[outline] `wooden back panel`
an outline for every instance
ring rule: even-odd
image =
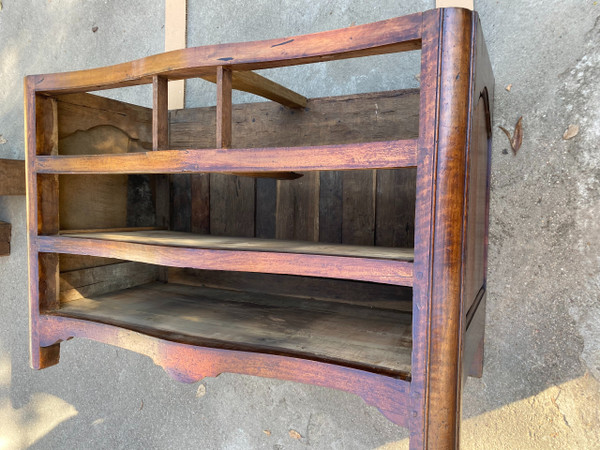
[[[172,228],[179,231],[195,231],[223,235],[302,240],[352,244],[413,247],[416,169],[311,172],[296,180],[258,179],[219,174],[173,175],[171,188]],[[233,109],[233,127],[232,146],[243,148],[339,144],[414,138],[418,136],[419,90],[408,90],[315,99],[309,100],[306,110],[288,109],[271,102],[235,105]],[[170,112],[170,148],[214,148],[215,108],[197,108]]]

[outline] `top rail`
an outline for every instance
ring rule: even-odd
[[[159,54],[120,64],[87,70],[41,75],[32,75],[28,77],[36,92],[69,93],[116,88],[133,85],[152,83],[152,76],[161,75],[171,80],[205,76],[214,74],[217,66],[228,66],[234,70],[250,70],[272,68],[420,49],[421,43],[422,12],[410,15],[336,30],[279,39],[214,45],[183,49]]]

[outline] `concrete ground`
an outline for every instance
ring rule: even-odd
[[[483,379],[468,379],[464,394],[462,443],[467,449],[600,449],[600,264],[600,151],[600,1],[559,0],[476,1],[496,76],[492,178],[489,269],[485,367]],[[227,374],[191,386],[173,381],[147,357],[90,341],[74,340],[62,345],[61,364],[41,372],[32,371],[28,364],[27,280],[24,197],[0,197],[0,219],[13,223],[13,254],[0,260],[0,448],[64,448],[341,449],[407,448],[406,433],[351,394],[301,384]],[[0,158],[23,158],[22,77],[27,74],[88,68],[121,62],[161,52],[164,44],[164,1],[3,0],[0,26]],[[189,46],[284,36],[361,24],[434,7],[434,1],[286,0],[223,1],[189,0]],[[417,59],[403,54],[398,63],[405,75],[395,79],[378,64],[349,66],[345,62],[325,68],[291,69],[274,77],[310,96],[338,93],[416,86]],[[524,123],[524,144],[515,157],[498,125],[511,128],[521,115]],[[187,98],[189,106],[215,103],[210,88],[191,82]],[[149,105],[150,91],[141,87],[118,95],[127,100]],[[562,137],[569,124],[580,125],[579,135],[567,141]],[[359,76],[348,76],[348,67],[358,68]]]

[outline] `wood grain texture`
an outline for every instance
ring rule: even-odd
[[[69,300],[51,314],[96,321],[119,326],[163,338],[200,346],[279,354],[327,362],[333,362],[352,367],[392,374],[405,378],[410,375],[410,314],[331,302],[307,300],[263,293],[259,294],[173,284],[153,283],[107,294]]]
[[[77,132],[87,131],[97,127],[115,127],[122,131],[131,142],[129,151],[139,151],[139,149],[152,150],[152,109],[86,93],[56,95],[58,110],[58,122],[59,154],[62,154],[60,141]],[[85,154],[86,150],[83,146],[77,154]]]
[[[440,30],[442,24],[440,10],[423,12],[423,21],[420,80],[421,84],[417,178],[417,191],[415,213],[415,281],[413,285],[413,350],[411,368],[411,393],[410,444],[411,450],[433,448],[428,446],[428,416],[429,406],[428,401],[430,317],[431,311],[430,292],[432,280],[431,268],[433,213],[435,205],[435,166],[437,158],[437,130],[438,110],[437,101],[439,76]]]
[[[105,240],[109,241],[137,243],[159,246],[229,250],[238,250],[308,254],[314,254],[385,259],[412,261],[414,257],[412,249],[408,248],[392,248],[352,245],[328,244],[306,241],[275,239],[277,240],[236,237],[223,237],[208,235],[203,235],[173,231],[152,230],[134,231],[115,231],[95,232],[91,230],[84,233],[60,233],[65,237]]]
[[[391,247],[414,247],[416,183],[416,169],[404,169],[400,170],[377,170],[376,190],[375,227],[375,245]]]
[[[367,168],[395,168],[416,166],[416,141],[412,140],[355,144],[303,147],[228,149],[167,150],[158,152],[119,154],[66,156],[40,156],[35,159],[35,168],[40,173],[72,174],[173,173],[217,172],[255,173],[285,171],[344,170]]]
[[[232,139],[232,71],[228,68],[219,65],[216,72],[217,94],[216,119],[216,147],[222,149],[231,147]]]
[[[21,160],[0,159],[0,196],[5,195],[25,195],[26,191],[25,174],[25,162]]]
[[[62,272],[60,276],[60,291],[59,300],[61,304],[83,298],[96,296],[119,290],[125,289],[152,282],[158,279],[159,271],[157,266],[148,265],[130,262],[121,262],[114,264],[103,265],[96,267],[74,270],[67,272]]]
[[[174,283],[256,293],[265,293],[318,300],[402,311],[407,313],[412,311],[412,291],[409,287],[357,281],[320,278],[313,278],[288,275],[257,274],[253,273],[169,268],[169,280]]]
[[[271,102],[235,104],[232,111],[233,130],[232,145],[237,148],[281,147],[329,145],[412,139],[419,137],[419,90],[412,89],[309,99],[306,108],[301,110],[284,108]],[[170,144],[172,149],[215,148],[216,144],[214,131],[216,112],[216,107],[207,107],[170,111]]]
[[[234,70],[252,70],[264,68],[278,67],[419,49],[420,45],[422,16],[420,13],[410,15],[359,26],[288,38],[232,44],[224,44],[184,49],[151,56],[130,62],[101,68],[57,74],[31,75],[28,83],[38,91],[50,91],[68,93],[112,88],[152,82],[152,77],[158,75],[173,79],[211,75],[218,66],[226,66]]]
[[[375,244],[375,214],[376,172],[372,170],[346,172],[342,174],[343,195],[342,212],[342,243],[345,244],[370,246]]]
[[[254,219],[255,209],[255,180],[251,178],[211,173],[210,186],[210,228],[211,234],[222,236],[236,236],[251,237],[255,235],[255,223]]]
[[[319,241],[319,172],[310,172],[300,179],[293,181],[278,181],[276,195],[276,239],[282,239],[308,241]]]
[[[219,250],[161,246],[134,243],[102,241],[95,239],[58,236],[38,236],[36,243],[40,251],[86,255],[126,260],[166,266],[213,270],[225,270],[296,275],[359,280],[406,286],[413,286],[413,268],[411,262],[394,260],[395,261],[356,257],[345,257],[311,254],[278,253],[253,251]]]
[[[290,108],[303,108],[307,106],[307,98],[269,79],[251,71],[233,71],[232,76],[232,88],[238,90],[254,94],[268,99]],[[217,84],[217,77],[210,75],[200,77],[206,80]]]
[[[432,263],[431,269],[433,276],[430,317],[428,399],[427,419],[428,423],[427,446],[436,449],[457,448],[459,436],[462,356],[460,351],[463,332],[463,311],[461,301],[462,248],[463,219],[465,203],[466,150],[468,142],[472,70],[471,62],[473,13],[463,9],[442,9],[441,51],[440,59],[439,114],[437,124],[438,135],[434,227]]]
[[[0,256],[6,256],[10,255],[11,228],[11,225],[12,224],[0,221]]]
[[[94,340],[134,351],[149,356],[173,378],[181,382],[194,383],[205,377],[215,377],[222,373],[238,373],[306,383],[339,389],[359,395],[367,403],[376,407],[393,422],[403,426],[407,426],[409,387],[409,383],[403,380],[342,366],[275,355],[196,347],[163,340],[113,326],[93,323],[88,321],[61,317],[42,316],[40,327],[41,343],[48,345],[74,337],[80,337]]]

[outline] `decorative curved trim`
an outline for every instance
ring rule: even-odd
[[[183,49],[150,56],[133,61],[106,67],[87,70],[54,74],[34,75],[27,77],[34,86],[35,91],[67,93],[106,89],[152,82],[152,77],[157,75],[166,76],[169,80],[213,75],[217,66],[227,66],[234,70],[252,70],[328,61],[332,60],[420,49],[421,42],[422,12],[410,15],[358,26],[286,38],[240,43],[214,45]]]
[[[127,349],[147,356],[160,366],[175,380],[187,383],[194,383],[206,377],[215,377],[222,373],[236,373],[305,383],[338,389],[358,395],[368,404],[377,407],[383,415],[396,424],[407,427],[408,423],[410,383],[406,381],[355,369],[319,362],[284,356],[200,347],[178,343],[148,336],[143,334],[118,327],[76,319],[42,315],[39,319],[39,332],[40,346],[47,347],[74,337],[85,338]]]

